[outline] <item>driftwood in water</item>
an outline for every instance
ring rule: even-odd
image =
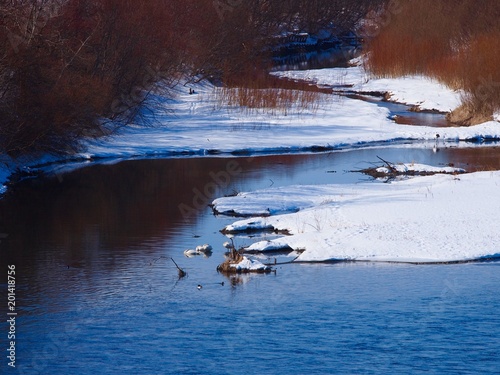
[[[186,271],[185,271],[181,268],[180,268],[173,258],[170,258],[175,265],[177,267],[178,271],[179,278],[182,278],[186,276],[187,275]]]
[[[462,169],[454,169],[453,171],[437,170],[416,170],[405,168],[406,169],[397,168],[398,164],[395,164],[385,160],[378,156],[376,157],[383,162],[385,166],[377,166],[360,170],[352,171],[355,172],[359,172],[370,176],[374,178],[385,178],[389,180],[393,179],[397,177],[406,176],[427,176],[439,174],[449,174],[454,175],[459,174],[466,173],[466,171]]]
[[[397,174],[398,172],[398,170],[389,162],[385,160],[378,156],[376,157],[384,163],[385,163],[389,170],[393,173]]]

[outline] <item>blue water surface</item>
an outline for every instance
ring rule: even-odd
[[[12,199],[17,209],[8,211],[7,238],[2,240],[2,270],[8,263],[16,264],[18,314],[16,329],[16,370],[9,368],[4,355],[0,364],[1,374],[424,374],[487,374],[500,373],[500,293],[500,262],[435,265],[357,263],[277,264],[274,274],[227,277],[215,271],[223,259],[225,237],[218,231],[233,219],[213,216],[211,209],[205,205],[211,198],[240,191],[290,184],[332,183],[355,183],[368,180],[364,175],[347,171],[375,164],[377,155],[389,160],[427,162],[434,165],[457,163],[450,151],[377,149],[324,154],[269,157],[252,160],[222,158],[132,161],[83,169],[62,178],[36,182],[34,187],[21,187]],[[228,161],[236,160],[241,169],[222,185],[212,186],[214,172],[227,171]],[[182,251],[208,242],[215,248],[212,257],[185,258]],[[197,211],[191,215],[180,215],[181,203]],[[235,241],[238,247],[259,238],[237,237]],[[171,257],[188,273],[181,279]],[[194,199],[209,186],[210,197]],[[4,321],[0,330],[8,332]]]

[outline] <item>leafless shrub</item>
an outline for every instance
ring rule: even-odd
[[[409,74],[425,74],[441,81],[453,88],[465,90],[464,103],[461,110],[469,120],[463,118],[461,123],[470,124],[490,118],[494,111],[500,109],[500,71],[497,63],[500,57],[500,25],[497,21],[500,17],[500,2],[493,0],[483,1],[479,7],[473,0],[460,1],[452,0],[424,0],[403,2],[400,12],[392,17],[392,21],[370,41],[370,58],[367,66],[377,76],[399,76]]]

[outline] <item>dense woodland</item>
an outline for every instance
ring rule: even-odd
[[[500,74],[497,66],[500,43],[499,5],[497,0],[482,1],[480,7],[473,0],[313,0],[150,0],[146,1],[116,0],[1,0],[0,8],[0,152],[14,156],[41,152],[68,153],[76,151],[81,137],[98,137],[112,130],[114,124],[122,124],[132,119],[152,88],[167,91],[182,77],[211,77],[221,82],[237,84],[249,77],[267,71],[269,59],[268,50],[281,32],[290,31],[314,33],[333,24],[338,32],[355,29],[365,34],[371,50],[369,68],[377,75],[398,75],[410,73],[421,73],[434,76],[452,86],[466,89],[469,112],[491,113],[500,100]]]
[[[298,0],[278,1],[262,0],[154,0],[142,1],[118,0],[19,0],[2,2],[0,6],[0,40],[4,43],[0,55],[0,150],[13,156],[39,152],[73,152],[78,146],[78,141],[83,137],[102,135],[105,128],[103,119],[126,121],[134,116],[134,112],[157,82],[166,90],[182,75],[211,76],[223,81],[228,81],[257,68],[265,69],[265,46],[272,42],[271,36],[286,30],[314,32],[335,21],[339,30],[352,28],[379,0],[318,0],[314,1]]]

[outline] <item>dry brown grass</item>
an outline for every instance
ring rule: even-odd
[[[437,79],[452,88],[464,90],[461,124],[470,124],[490,118],[494,111],[500,109],[500,70],[497,65],[500,60],[500,3],[496,0],[481,1],[481,7],[471,0],[458,2],[454,0],[422,0],[405,2],[401,11],[369,44],[370,56],[368,67],[374,75],[392,77],[415,74],[424,74]]]
[[[318,109],[321,90],[315,86],[302,82],[297,82],[279,78],[263,74],[261,74],[257,77],[250,75],[241,77],[236,80],[231,80],[229,84],[223,87],[216,89],[216,97],[220,106],[239,107],[247,113],[262,112],[275,115],[284,114],[286,115],[291,112],[301,113],[307,110],[314,112]]]
[[[271,114],[287,114],[292,111],[301,112],[307,110],[315,111],[318,107],[318,100],[320,93],[312,91],[306,91],[278,88],[277,89],[271,88],[250,88],[246,87],[234,88],[225,87],[216,89],[217,99],[220,105],[227,105],[231,107],[240,107],[249,113],[261,110]]]
[[[243,260],[243,256],[237,252],[233,252],[230,256],[226,258],[226,260],[217,267],[217,271],[224,273],[237,273],[237,269],[233,266],[239,263]]]

